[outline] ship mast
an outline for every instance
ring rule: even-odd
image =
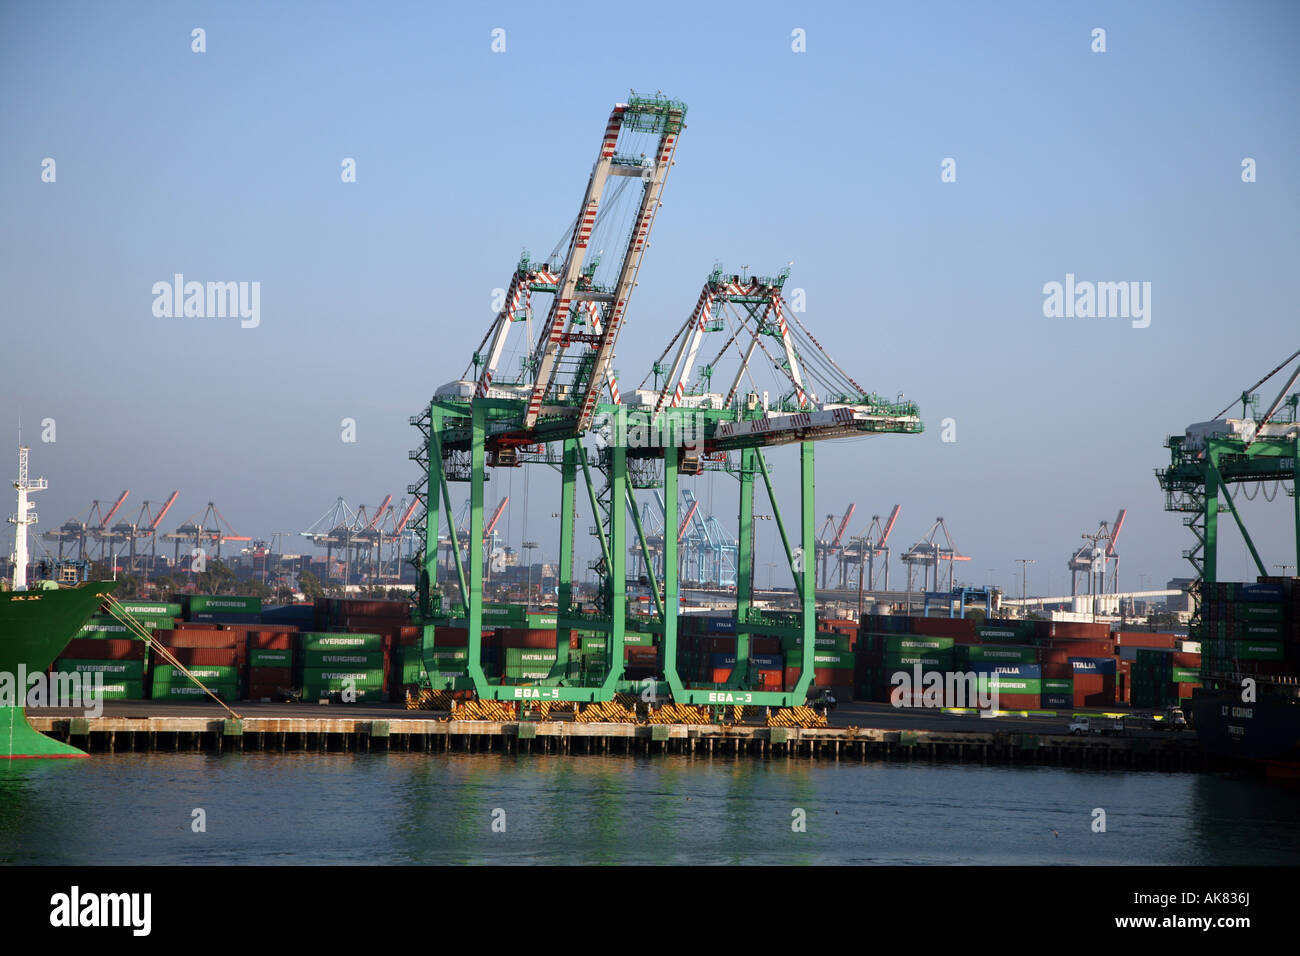
[[[29,503],[28,498],[29,493],[48,489],[48,482],[43,478],[28,482],[28,447],[19,445],[19,471],[14,486],[17,491],[18,507],[17,513],[7,520],[15,526],[15,550],[13,554],[13,575],[12,584],[15,591],[27,590],[27,566],[28,562],[27,539],[27,528],[31,525],[35,525],[38,521],[34,503]]]

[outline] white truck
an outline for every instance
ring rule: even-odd
[[[1116,735],[1122,735],[1125,731],[1125,726],[1122,718],[1102,721],[1096,720],[1086,717],[1076,717],[1069,723],[1068,732],[1072,735],[1091,734]]]

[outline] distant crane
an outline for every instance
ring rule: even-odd
[[[845,531],[856,508],[856,504],[850,503],[840,521],[835,525],[835,515],[828,515],[817,543],[817,557],[819,562],[820,580],[819,587],[823,588],[827,587],[828,565],[832,555],[836,558],[837,567],[843,579],[843,548],[841,543]],[[833,536],[828,540],[826,536],[830,528],[835,528]]]
[[[105,544],[111,544],[115,538],[107,525],[115,516],[129,494],[129,490],[124,490],[110,509],[104,514],[99,500],[94,500],[87,518],[83,521],[69,520],[58,528],[41,535],[44,539],[58,542],[58,559],[63,560],[65,543],[70,542],[77,544],[77,560],[87,560],[93,551],[97,551],[100,557],[105,556]]]
[[[901,555],[901,559],[908,567],[908,591],[912,591],[913,571],[917,565],[922,569],[922,590],[939,590],[940,562],[948,561],[949,576],[948,589],[952,589],[955,583],[954,567],[956,561],[970,561],[971,557],[960,554],[948,532],[943,517],[938,517],[926,536]],[[941,531],[945,543],[941,546],[935,538]]]
[[[152,514],[150,501],[144,501],[134,522],[120,522],[112,527],[112,541],[126,541],[129,547],[128,568],[133,571],[138,569],[138,559],[143,556],[143,549],[137,546],[139,542],[149,542],[149,567],[151,567],[156,554],[156,533],[159,524],[171,508],[178,496],[178,492],[174,490],[156,516]]]
[[[1126,509],[1121,508],[1113,524],[1108,525],[1105,521],[1100,522],[1097,532],[1082,535],[1086,542],[1071,555],[1066,568],[1071,572],[1071,596],[1077,596],[1078,574],[1088,574],[1088,594],[1106,594],[1106,578],[1109,570],[1111,577],[1111,593],[1118,593],[1119,553],[1114,549],[1126,517]]]
[[[220,558],[222,544],[226,542],[251,542],[251,537],[236,534],[214,503],[210,501],[201,515],[191,517],[173,531],[162,536],[164,540],[174,541],[175,545],[174,566],[180,566],[180,551],[183,543],[191,543],[194,549],[207,553],[209,546],[213,549],[215,558]]]
[[[889,561],[890,549],[887,543],[901,511],[901,505],[896,504],[883,522],[880,515],[873,515],[866,535],[851,538],[852,547],[844,548],[841,558],[841,587],[847,587],[846,573],[849,565],[866,563],[865,586],[867,590],[877,590],[879,581],[885,591],[889,591]],[[883,558],[882,575],[877,576],[874,569],[875,558]]]

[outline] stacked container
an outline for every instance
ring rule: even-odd
[[[228,595],[195,595],[183,596],[184,616],[187,621],[220,624],[258,624],[261,620],[261,599],[256,597]]]
[[[279,629],[262,629],[247,635],[247,685],[246,697],[255,700],[275,699],[291,690],[294,684],[295,660],[294,650],[296,631],[283,626]]]
[[[139,639],[93,636],[97,633],[113,634],[114,632],[91,632],[92,636],[78,638],[70,641],[53,667],[54,672],[65,674],[77,673],[88,677],[96,672],[103,674],[102,699],[144,699],[146,644]]]
[[[1205,585],[1201,627],[1198,635],[1202,644],[1203,673],[1252,674],[1267,678],[1294,674],[1300,666],[1300,592],[1295,591],[1293,578],[1262,578],[1255,584],[1221,582]]]
[[[387,646],[389,642],[386,635],[337,632],[307,632],[299,634],[299,653],[296,663],[300,671],[299,683],[305,700],[327,699],[350,703],[384,699],[389,665]]]
[[[234,700],[239,698],[239,676],[244,650],[240,643],[240,633],[212,627],[178,629],[160,634],[160,641],[178,661],[214,693],[226,700]],[[150,660],[150,695],[152,699],[177,700],[210,700],[206,692],[155,651]]]

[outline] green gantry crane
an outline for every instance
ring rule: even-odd
[[[815,576],[814,442],[875,433],[919,434],[923,427],[915,404],[870,394],[839,368],[792,312],[782,296],[788,270],[770,278],[712,271],[694,309],[634,394],[622,396],[612,364],[614,348],[686,113],[685,104],[661,96],[633,97],[612,111],[578,216],[555,254],[540,264],[522,256],[498,312],[464,377],[439,388],[428,407],[412,418],[422,442],[411,454],[424,473],[408,490],[425,502],[418,608],[428,663],[441,627],[464,627],[468,634],[468,675],[432,679],[433,689],[472,689],[479,698],[512,701],[607,701],[620,692],[645,693],[645,683],[624,680],[625,638],[645,634],[660,650],[655,696],[689,704],[785,706],[804,704],[815,666]],[[521,685],[490,680],[482,664],[484,487],[492,472],[539,462],[559,469],[561,485],[556,659],[548,676]],[[736,608],[737,655],[728,682],[686,687],[678,668],[679,555],[677,535],[663,535],[663,581],[657,580],[635,498],[636,489],[662,489],[665,529],[678,528],[679,482],[709,471],[735,475],[740,485]],[[798,597],[799,610],[780,614],[754,607],[754,482],[763,483]],[[751,635],[783,635],[800,650],[800,678],[790,690],[760,689],[748,648]],[[593,614],[574,602],[574,539],[579,483],[585,491],[601,556],[592,566],[601,581]],[[444,512],[451,519],[450,481],[470,483],[469,546],[463,561],[454,521],[446,521],[460,591],[457,600],[445,600],[437,584],[438,540]],[[763,448],[795,443],[799,445],[800,517],[792,535],[781,515]],[[627,599],[628,515],[646,566],[653,613],[630,613]],[[569,663],[569,637],[574,629],[605,636],[606,666],[579,673]],[[510,331],[523,324],[530,335],[515,377],[503,365]],[[714,360],[695,369],[706,335],[731,331]],[[533,342],[532,294],[550,293],[550,303]],[[726,392],[714,391],[711,382],[725,360],[737,364]],[[777,392],[758,391],[759,351]],[[591,247],[621,249],[618,258],[584,257]]]
[[[1190,425],[1183,435],[1169,437],[1164,445],[1170,450],[1170,466],[1155,471],[1166,498],[1165,510],[1186,513],[1185,523],[1196,537],[1196,545],[1184,553],[1196,572],[1191,590],[1199,617],[1201,585],[1218,582],[1218,516],[1226,510],[1233,517],[1260,575],[1269,574],[1232,495],[1232,486],[1254,485],[1259,495],[1261,483],[1273,482],[1278,489],[1291,482],[1287,493],[1293,500],[1296,555],[1300,561],[1300,462],[1297,449],[1300,426],[1297,422],[1297,393],[1287,394],[1300,377],[1300,362],[1269,406],[1260,414],[1256,389],[1284,371],[1300,354],[1300,349],[1248,389],[1211,420]],[[1239,401],[1241,409],[1239,417],[1225,417]]]

